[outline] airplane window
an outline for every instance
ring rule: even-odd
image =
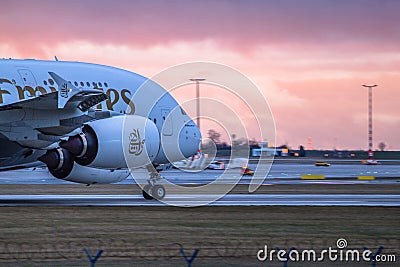
[[[108,87],[108,85],[105,81],[104,86],[107,87]]]
[[[180,108],[181,110],[182,115],[187,115],[183,108],[182,107]]]
[[[54,85],[54,81],[52,79],[48,79],[48,81],[50,85]]]
[[[76,86],[78,86],[78,82],[75,81],[74,84]]]
[[[93,86],[96,87],[98,85],[94,82],[92,82]]]
[[[84,84],[81,80],[80,84],[83,88]]]
[[[157,121],[155,117],[153,120],[155,125]]]
[[[101,82],[98,83],[100,88],[101,86],[102,88],[102,83]]]
[[[88,82],[86,82],[86,84],[89,88],[90,87],[90,83]]]
[[[47,81],[45,80],[43,81],[44,85],[47,85]]]

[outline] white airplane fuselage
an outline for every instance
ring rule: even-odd
[[[170,94],[158,85],[138,74],[117,68],[89,63],[54,61],[0,59],[0,143],[12,147],[15,143],[22,149],[32,149],[35,153],[42,154],[47,150],[56,149],[62,140],[66,140],[79,133],[84,125],[91,125],[94,130],[101,131],[99,138],[113,128],[117,117],[145,118],[143,123],[150,124],[157,130],[159,141],[159,146],[151,159],[153,164],[161,164],[182,159],[195,154],[199,146],[201,135],[197,126]],[[0,162],[0,167],[16,167],[21,161],[26,165],[28,160],[35,161],[31,154],[22,159]],[[11,148],[7,151],[0,152],[0,159],[10,157],[16,152]],[[122,166],[111,167],[104,163],[99,163],[104,166],[91,166],[95,168],[118,169]],[[99,150],[109,148],[107,145],[101,148],[103,140],[99,140]],[[152,84],[139,92],[139,88],[147,83]],[[140,145],[132,148],[141,149]],[[107,162],[102,160],[96,162]]]

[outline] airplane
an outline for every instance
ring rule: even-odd
[[[165,187],[157,182],[161,179],[156,170],[157,166],[181,160],[190,157],[198,151],[201,138],[201,134],[198,127],[177,102],[164,88],[147,78],[129,71],[113,67],[91,63],[60,61],[53,61],[26,59],[0,59],[0,171],[2,171],[46,165],[51,175],[56,178],[89,185],[119,182],[128,177],[132,169],[144,167],[147,171],[146,184],[142,191],[145,199],[163,199],[165,195]]]

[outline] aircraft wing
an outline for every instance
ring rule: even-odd
[[[82,126],[83,123],[98,118],[100,113],[108,113],[102,112],[86,111],[108,98],[106,94],[100,90],[77,88],[55,73],[49,72],[51,76],[58,85],[58,91],[49,93],[6,105],[0,106],[0,170],[6,170],[12,168],[32,167],[33,166],[44,165],[36,159],[47,151],[40,148],[43,148],[57,142],[66,134]]]
[[[0,111],[16,109],[22,109],[26,108],[33,109],[61,109],[65,108],[78,107],[82,111],[86,111],[90,108],[94,106],[107,99],[107,95],[103,92],[99,90],[93,89],[89,89],[77,88],[53,72],[48,72],[59,86],[59,90],[55,92],[49,93],[44,95],[40,95],[34,98],[23,100],[19,102],[10,104],[8,105],[0,106]]]

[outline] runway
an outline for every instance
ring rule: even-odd
[[[400,179],[400,165],[380,165],[370,166],[359,164],[339,164],[328,167],[317,167],[312,164],[302,164],[274,163],[263,184],[302,183],[311,183],[316,181],[303,181],[299,178],[305,174],[316,174],[325,175],[327,179],[336,179],[335,183],[397,183]],[[30,168],[28,169],[0,172],[0,184],[72,184],[72,183],[52,177],[46,169],[42,168]],[[223,172],[222,170],[208,170],[200,171],[186,170],[170,169],[162,172],[162,175],[171,182],[177,184],[206,184],[218,179]],[[357,181],[357,176],[374,176],[377,178],[392,178],[389,180]],[[237,176],[230,178],[224,178],[223,182],[230,183],[237,180],[240,175],[240,169],[237,169]],[[249,184],[251,177],[247,176],[243,176],[238,183],[243,184]],[[117,184],[131,184],[135,182],[130,175],[128,178]],[[332,183],[332,180],[317,181],[319,183]],[[250,164],[249,167],[255,170],[256,164]],[[346,181],[346,179],[352,179],[352,181]]]
[[[396,207],[400,206],[400,195],[371,195],[349,194],[228,194],[220,199],[209,204],[209,206],[389,206]],[[0,206],[165,206],[167,204],[154,200],[144,200],[141,195],[0,195]],[[194,206],[203,201],[201,196],[185,195],[167,195],[165,199],[169,203],[178,206]],[[213,198],[213,195],[207,195],[206,198]]]
[[[291,185],[298,186],[314,184],[332,185],[347,185],[354,186],[354,190],[358,189],[357,185],[388,185],[398,186],[400,182],[400,165],[384,165],[368,166],[360,164],[339,164],[328,167],[317,167],[311,164],[274,163],[263,184],[268,185]],[[292,194],[269,193],[265,194],[229,194],[218,200],[208,205],[215,206],[275,206],[279,205],[288,206],[400,206],[400,194],[383,192],[377,188],[375,194],[364,193],[360,194],[350,190],[336,194],[329,191],[309,192],[300,194],[296,191]],[[30,190],[31,195],[23,195],[25,191],[15,193],[11,192],[0,195],[0,206],[162,206],[167,204],[156,201],[146,201],[138,192],[125,194],[117,194],[120,192],[104,192],[96,195],[76,194],[64,194],[61,189],[62,194],[51,195],[46,192],[36,194]],[[219,170],[206,170],[198,172],[169,169],[161,173],[170,182],[181,185],[193,185],[208,184],[218,179],[219,183],[234,184],[249,184],[252,178],[248,176],[240,177],[240,168],[229,177],[219,178],[223,171]],[[51,176],[46,169],[41,168],[28,169],[0,172],[0,185],[21,185],[22,187],[32,185],[74,184]],[[201,200],[204,204],[204,198],[200,199],[190,195],[167,195],[165,199],[169,204],[181,206],[196,206]],[[327,176],[325,180],[303,180],[299,177],[305,174],[319,174]],[[130,186],[135,183],[134,179],[130,176],[117,184]],[[375,176],[376,180],[357,180],[357,176]],[[211,194],[205,198],[215,199]],[[255,168],[255,164],[250,164],[250,168]]]

